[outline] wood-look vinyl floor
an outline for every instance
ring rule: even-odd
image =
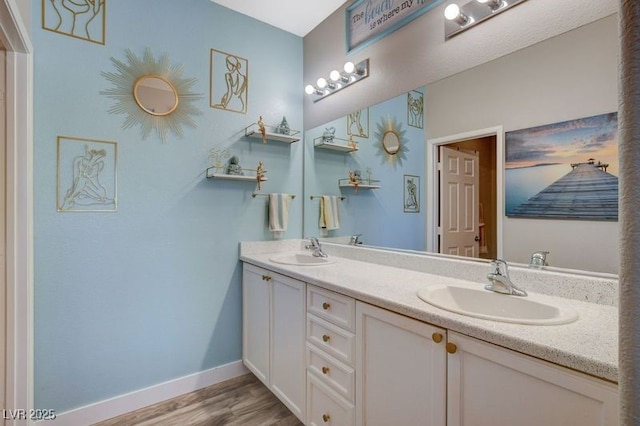
[[[152,425],[173,426],[210,426],[214,425],[253,426],[294,426],[303,425],[253,374],[247,374],[185,395],[98,423],[94,426],[148,426]]]

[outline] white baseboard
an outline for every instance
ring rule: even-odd
[[[158,403],[230,379],[249,373],[240,360],[231,363],[162,383],[139,390],[58,414],[55,420],[34,422],[34,425],[86,426]]]

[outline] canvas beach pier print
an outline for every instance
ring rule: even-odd
[[[510,132],[506,132],[506,169],[505,176],[506,216],[514,217],[618,221],[618,174],[617,112],[600,115]]]

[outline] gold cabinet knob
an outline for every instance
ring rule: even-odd
[[[330,308],[330,304],[328,302],[324,302],[322,305],[322,308],[325,310],[329,310]]]
[[[265,281],[270,281],[271,279],[271,277],[266,275],[262,275],[262,280]]]
[[[322,373],[326,375],[328,374],[330,370],[329,367],[325,366],[323,366],[321,370],[322,370]]]
[[[322,418],[325,423],[329,422],[331,418],[329,414],[324,414],[323,413]]]
[[[443,335],[440,333],[433,333],[432,336],[432,338],[435,343],[439,343],[442,342],[443,338]]]
[[[325,334],[325,335],[322,336],[322,339],[325,343],[329,341],[330,340],[330,336]]]
[[[457,351],[457,345],[451,342],[447,342],[446,347],[447,352],[450,354],[455,354]]]

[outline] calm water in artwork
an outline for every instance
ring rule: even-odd
[[[506,169],[505,179],[506,213],[508,215],[519,205],[523,203],[572,170],[570,164],[556,164],[552,165],[548,165],[525,167],[510,169]]]

